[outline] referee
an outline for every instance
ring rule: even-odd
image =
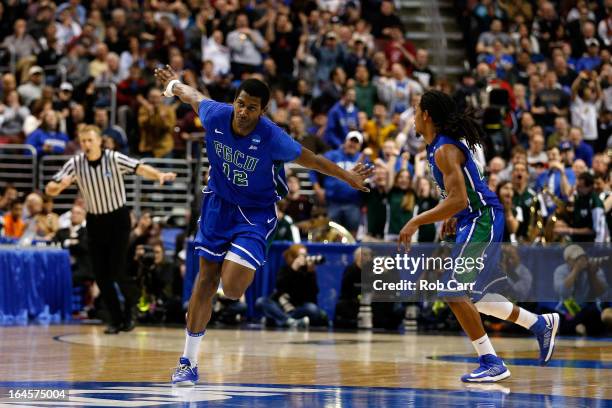
[[[56,196],[76,181],[87,208],[87,228],[90,252],[94,274],[103,299],[110,313],[110,322],[104,333],[109,334],[116,334],[120,331],[129,331],[133,329],[132,309],[139,292],[132,280],[128,278],[125,271],[129,236],[131,229],[130,211],[126,206],[126,195],[123,175],[135,173],[146,178],[157,180],[162,184],[175,179],[176,173],[163,173],[152,167],[118,152],[102,149],[102,141],[100,129],[89,125],[79,129],[79,140],[82,152],[70,158],[47,185],[45,191],[49,196]],[[125,299],[124,308],[122,313],[119,297],[119,286]]]

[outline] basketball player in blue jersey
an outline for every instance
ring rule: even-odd
[[[495,382],[510,377],[510,372],[501,359],[497,355],[483,327],[479,312],[518,324],[530,330],[536,335],[540,348],[540,364],[544,365],[551,359],[559,322],[559,314],[537,315],[515,305],[494,291],[502,286],[506,279],[498,265],[499,259],[499,246],[502,239],[505,221],[503,209],[495,194],[489,190],[471,153],[480,142],[484,132],[472,117],[458,111],[454,101],[447,95],[438,91],[428,91],[423,95],[415,113],[415,129],[426,141],[429,166],[443,198],[437,206],[411,219],[400,232],[399,244],[408,247],[412,236],[421,225],[444,221],[443,232],[457,232],[453,251],[453,257],[480,256],[485,255],[484,267],[480,272],[473,270],[460,276],[454,271],[449,271],[443,278],[447,280],[454,279],[463,283],[473,283],[473,291],[446,291],[440,294],[446,300],[460,324],[471,340],[479,356],[480,367],[460,378],[465,382]]]
[[[204,190],[195,248],[200,258],[200,270],[189,304],[187,316],[186,341],[184,351],[172,376],[173,385],[194,385],[198,380],[197,361],[199,346],[211,316],[212,300],[221,280],[225,296],[234,299],[240,298],[252,282],[255,272],[265,261],[266,243],[275,230],[277,219],[275,204],[287,190],[284,179],[283,163],[293,161],[303,166],[340,179],[356,189],[367,192],[364,182],[371,173],[371,169],[359,163],[349,172],[323,157],[303,147],[264,115],[270,96],[269,88],[261,81],[253,79],[243,81],[237,91],[232,105],[214,102],[194,88],[181,83],[176,73],[168,66],[154,73],[164,86],[166,96],[177,96],[182,102],[190,104],[197,113],[206,132],[206,145],[210,164],[208,184]]]

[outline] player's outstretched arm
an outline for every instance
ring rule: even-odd
[[[156,68],[154,75],[160,80],[162,84],[165,96],[177,96],[182,102],[190,104],[195,111],[198,112],[199,104],[203,99],[210,99],[196,89],[180,82],[178,74],[168,65],[163,68]],[[172,83],[170,89],[167,87]]]
[[[372,175],[373,168],[367,166],[362,163],[358,163],[354,168],[348,171],[343,169],[328,159],[320,155],[315,155],[313,152],[306,148],[302,147],[302,153],[295,161],[296,163],[308,168],[330,176],[335,177],[344,181],[354,188],[366,192],[371,191],[365,185],[365,180]]]

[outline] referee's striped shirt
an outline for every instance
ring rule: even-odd
[[[77,154],[67,161],[59,172],[54,175],[52,179],[58,183],[66,176],[71,175],[76,176],[77,184],[85,202],[88,212],[94,214],[106,214],[123,207],[126,203],[126,194],[123,175],[134,173],[141,163],[140,161],[129,157],[119,152],[103,149],[100,159],[93,161],[88,161],[84,153]]]

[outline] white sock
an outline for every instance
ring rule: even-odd
[[[507,321],[513,310],[514,304],[503,296],[498,294],[486,294],[481,300],[475,303],[475,306],[480,313],[498,318],[498,319]],[[519,314],[515,323],[529,330],[533,324],[537,321],[537,315],[519,307]]]
[[[472,343],[479,356],[479,357],[488,354],[497,355],[489,339],[487,334],[476,340],[472,341]]]
[[[519,308],[519,314],[515,323],[527,329],[530,329],[537,321],[537,315],[524,309],[520,307]]]
[[[191,333],[186,328],[186,338],[184,351],[182,356],[189,359],[192,367],[197,366],[199,350],[200,344],[205,334],[205,330],[201,332],[197,333]]]

